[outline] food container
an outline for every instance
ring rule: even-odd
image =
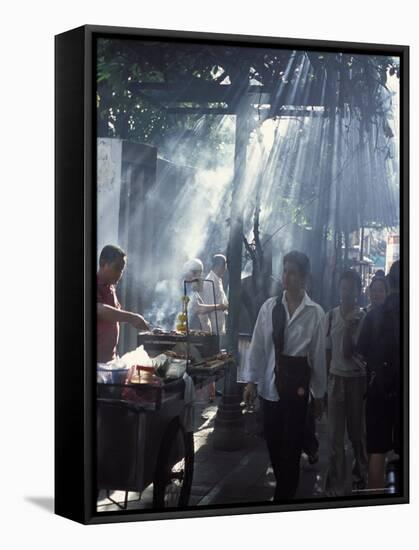
[[[151,384],[153,380],[153,377],[155,370],[154,366],[137,365],[136,367],[137,373],[139,377],[139,383],[142,384]]]
[[[130,370],[126,367],[115,367],[115,363],[110,363],[105,364],[101,363],[97,363],[97,382],[104,384],[125,384]]]
[[[113,369],[112,372],[112,383],[115,384],[121,384],[121,385],[125,384],[129,371],[129,369],[125,368],[121,369]]]
[[[134,365],[130,370],[129,376],[127,377],[126,382],[129,384],[150,384],[153,382],[155,369],[154,366],[144,365]]]

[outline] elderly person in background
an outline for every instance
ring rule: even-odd
[[[227,266],[227,262],[226,257],[222,254],[215,254],[212,259],[212,268],[205,279],[203,291],[202,296],[206,304],[218,303],[223,305],[228,309],[228,301],[223,286],[223,282],[222,278],[226,272]],[[222,337],[226,334],[226,309],[210,312],[209,316],[211,325],[213,335],[217,333]],[[214,381],[209,387],[209,397],[210,401],[214,401],[216,394],[216,385]]]
[[[183,268],[183,272],[184,280],[190,282],[196,279],[202,278],[202,275],[204,267],[202,262],[199,258],[195,258],[188,261],[184,264]],[[190,289],[190,285],[188,285],[186,290]]]
[[[226,272],[227,266],[227,261],[225,256],[221,254],[215,254],[212,259],[212,268],[205,280],[213,283],[214,284],[204,283],[204,287],[202,292],[202,296],[205,304],[217,303],[226,306],[225,310],[212,311],[209,316],[213,333],[216,333],[218,324],[218,331],[220,335],[224,335],[226,332],[226,310],[228,307],[228,301],[223,286],[223,282],[222,278]]]
[[[196,258],[187,262],[184,266],[184,280],[191,283],[186,287],[192,289],[189,295],[190,299],[188,306],[188,322],[190,330],[199,330],[211,333],[212,329],[209,314],[218,311],[223,311],[228,308],[226,305],[217,303],[206,304],[202,296],[203,286],[203,281],[202,277],[203,271],[203,264],[200,259]]]

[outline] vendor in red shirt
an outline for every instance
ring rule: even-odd
[[[123,250],[116,246],[110,245],[106,245],[101,252],[99,262],[99,269],[97,273],[97,362],[104,363],[115,359],[116,355],[116,349],[119,337],[119,322],[128,322],[138,330],[148,330],[148,325],[142,316],[138,314],[123,310],[116,296],[116,286],[122,276],[126,263],[126,254]]]

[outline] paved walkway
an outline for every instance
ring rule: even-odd
[[[234,452],[215,450],[212,443],[214,423],[220,397],[212,404],[208,403],[207,395],[200,393],[202,401],[195,404],[195,426],[194,433],[195,455],[194,474],[189,504],[193,506],[216,505],[228,505],[242,503],[269,501],[273,495],[275,482],[264,439],[260,435],[260,421],[256,412],[245,414],[245,439],[243,449]],[[323,495],[323,491],[328,462],[329,449],[327,431],[327,419],[324,414],[322,420],[316,425],[317,435],[320,445],[318,462],[314,465],[309,464],[306,456],[302,454],[300,481],[296,498],[313,499]],[[128,493],[128,509],[152,509],[152,485],[142,493],[140,501],[138,493]],[[352,495],[352,477],[351,473],[352,451],[348,440],[346,440],[347,471],[346,495]],[[106,498],[105,491],[100,492],[97,511],[117,510],[118,506]],[[117,502],[124,502],[125,492],[115,491],[109,496]]]
[[[214,450],[212,446],[212,431],[216,408],[205,409],[204,415],[209,417],[208,421],[200,430],[195,433],[196,450],[195,461],[195,470],[190,502],[192,505],[229,504],[250,502],[269,501],[273,495],[275,485],[275,481],[264,439],[256,433],[260,431],[256,413],[248,413],[245,417],[245,445],[240,451],[230,452]],[[323,479],[327,464],[327,450],[324,443],[327,443],[326,424],[318,424],[317,430],[320,443],[320,455],[319,462],[313,466],[309,465],[306,456],[302,456],[300,483],[297,496],[307,498],[319,496],[323,486]],[[215,481],[216,471],[220,477]]]
[[[212,435],[219,396],[213,404],[204,403],[196,404],[194,440],[195,446],[195,461],[193,482],[189,504],[193,506],[220,504],[231,504],[249,502],[269,501],[273,494],[275,482],[264,439],[257,434],[258,428],[256,413],[248,413],[245,417],[245,443],[242,449],[235,452],[215,450],[212,444]],[[297,498],[317,498],[321,493],[324,482],[324,477],[327,466],[328,446],[325,419],[317,424],[317,433],[320,443],[319,462],[313,466],[309,465],[306,456],[302,455],[300,483],[297,494]],[[128,509],[143,509],[152,507],[152,486],[141,494],[140,502],[137,493],[129,493]],[[118,510],[117,506],[108,500],[102,490],[98,503],[100,511]],[[124,501],[125,493],[117,491],[110,494],[113,499],[120,502]],[[348,472],[348,494],[350,494],[350,472]],[[352,460],[348,455],[349,466]]]

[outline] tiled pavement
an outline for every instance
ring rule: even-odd
[[[245,418],[246,433],[244,446],[241,450],[232,452],[215,450],[212,444],[212,435],[217,406],[218,397],[214,404],[202,403],[195,406],[195,430],[194,434],[195,452],[194,476],[189,504],[193,506],[268,501],[272,497],[274,488],[274,479],[264,440],[257,433],[256,413],[247,414]],[[317,433],[320,443],[320,460],[315,466],[309,465],[304,454],[301,463],[300,485],[296,496],[300,498],[314,498],[319,495],[323,486],[324,476],[327,466],[328,446],[325,419],[317,424]],[[138,493],[129,493],[128,509],[151,509],[152,497],[152,490],[150,486],[141,496],[141,501],[138,501]],[[105,498],[105,494],[101,491],[98,511],[118,510],[117,506]],[[124,501],[125,492],[112,492],[111,497],[117,501]],[[350,472],[348,472],[348,490],[350,495]],[[348,450],[348,466],[351,462],[350,451]]]

